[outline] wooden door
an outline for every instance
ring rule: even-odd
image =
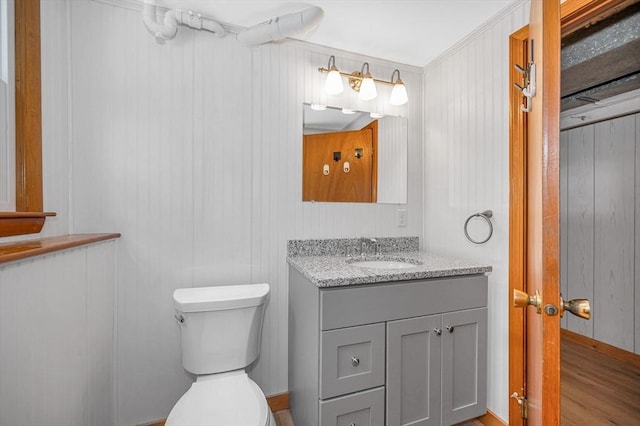
[[[526,292],[530,295],[540,292],[539,309],[529,306],[525,312],[526,334],[525,339],[526,355],[526,369],[525,388],[528,405],[528,423],[534,425],[560,425],[560,355],[559,276],[559,131],[560,97],[560,2],[556,0],[533,0],[531,4],[528,51],[529,60],[535,63],[536,94],[532,101],[532,111],[527,115],[526,182],[526,247],[525,268]]]
[[[374,171],[374,137],[372,128],[366,127],[360,130],[309,135],[305,135],[303,139],[303,201],[369,202],[375,202],[375,185],[374,181],[377,177]]]
[[[534,308],[518,309],[510,301],[509,330],[509,391],[512,396],[526,396],[528,400],[528,422],[521,418],[521,410],[515,397],[510,399],[509,424],[560,425],[560,360],[559,317],[544,313],[544,308],[549,305],[557,308],[560,300],[559,291],[559,121],[560,87],[560,35],[565,36],[613,14],[637,0],[567,0],[560,6],[558,0],[531,0],[530,24],[510,36],[510,56],[511,82],[522,83],[521,76],[513,68],[514,64],[525,65],[530,58],[530,39],[534,44],[537,84],[537,93],[533,101],[533,111],[524,114],[520,109],[523,98],[514,90],[511,95],[510,112],[510,226],[509,271],[510,290],[522,290],[531,295],[537,290],[541,292],[541,315]]]

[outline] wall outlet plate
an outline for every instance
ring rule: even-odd
[[[398,209],[397,212],[397,227],[407,227],[408,221],[408,214],[406,209]]]

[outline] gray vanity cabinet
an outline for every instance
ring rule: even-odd
[[[290,268],[289,281],[289,406],[295,425],[348,426],[451,425],[486,413],[486,363],[487,279],[484,274],[326,288],[318,288],[294,268]]]
[[[406,319],[387,323],[387,403],[386,426],[412,425],[449,425],[482,415],[486,412],[486,307],[443,314]]]

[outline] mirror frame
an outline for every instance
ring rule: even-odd
[[[0,237],[30,234],[41,232],[46,216],[52,216],[56,214],[43,212],[42,155],[41,75],[40,28],[40,0],[16,0],[14,8],[15,34],[15,149],[16,157],[15,161],[16,183],[15,194],[16,204],[15,212],[0,212]]]

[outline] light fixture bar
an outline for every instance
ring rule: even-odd
[[[364,77],[348,73],[346,73],[342,71],[338,71],[341,76],[347,77],[352,79],[363,80]],[[377,83],[383,83],[389,85],[395,85],[395,83],[390,81],[378,79],[374,77],[373,81]],[[329,71],[327,68],[321,67],[317,71],[324,73],[328,73]]]

